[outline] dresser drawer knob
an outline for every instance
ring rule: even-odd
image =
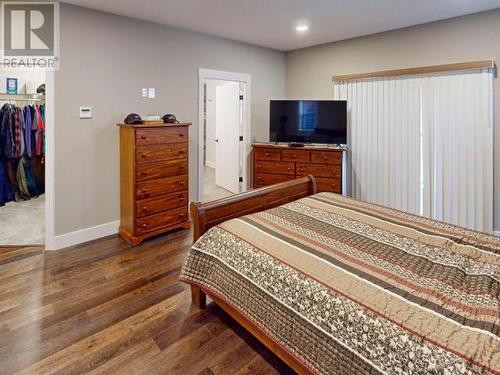
[[[265,156],[268,157],[271,155],[269,153],[265,153]]]
[[[181,133],[180,132],[179,137],[184,137],[184,135],[185,134]]]
[[[289,171],[293,168],[290,167],[288,167],[287,170]]]
[[[143,227],[141,228],[146,228],[147,226],[147,224],[145,223],[141,225]]]
[[[183,196],[180,196],[178,199],[179,202],[182,202],[184,200]]]
[[[327,160],[328,158],[325,154],[323,157],[323,160]]]
[[[258,168],[262,168],[262,165],[260,164],[257,165]]]
[[[147,211],[147,207],[145,205],[143,208],[142,206],[142,211]]]
[[[142,135],[141,138],[142,140],[146,140],[148,138],[146,136]]]
[[[186,182],[182,181],[181,180],[180,185],[185,185],[185,183]]]
[[[262,181],[262,177],[258,177],[259,182],[261,179]]]
[[[146,154],[141,154],[141,155],[142,158],[146,158],[147,157]]]
[[[295,154],[294,153],[293,158],[297,158],[297,155]]]
[[[179,166],[180,171],[181,170],[184,169],[184,166],[180,165],[182,166]]]
[[[142,192],[143,194],[147,192],[147,188],[146,190],[145,188],[141,190],[141,194]]]
[[[147,173],[146,171],[142,171],[141,173],[144,177],[145,175],[146,177]]]

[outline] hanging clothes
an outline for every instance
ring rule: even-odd
[[[32,161],[25,156],[23,156],[20,161],[18,167],[18,176],[17,176],[20,189],[21,191],[21,184],[25,187],[28,197],[24,199],[37,198],[40,194],[37,184],[35,180],[35,177],[32,166]]]
[[[36,106],[35,109],[37,114],[36,135],[36,154],[37,156],[42,155],[43,151],[44,125],[42,113],[40,110],[40,106]]]
[[[7,174],[5,162],[0,158],[0,206],[4,205],[8,202],[13,200],[14,196]]]
[[[35,181],[39,194],[43,194],[45,191],[45,156],[38,156],[31,159],[32,163],[31,164],[33,171]]]
[[[0,110],[0,206],[11,200],[17,201],[25,200],[37,197],[45,191],[44,180],[45,124],[45,107],[41,105],[27,105],[22,108],[11,104],[4,104]]]
[[[16,175],[16,179],[18,190],[20,197],[24,200],[28,200],[32,197],[28,188],[27,178],[23,164],[23,163],[24,158],[19,161],[17,168]]]
[[[30,106],[25,106],[23,110],[24,126],[24,131],[25,151],[26,155],[30,158],[33,156],[32,139],[32,120],[31,111],[29,107]]]
[[[0,138],[3,151],[1,154],[7,159],[15,157],[15,147],[13,131],[13,106],[9,104],[5,104],[1,110],[1,114],[2,120],[0,124]]]

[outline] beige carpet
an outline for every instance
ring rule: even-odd
[[[215,184],[215,169],[205,166],[204,171],[204,177],[203,198],[203,202],[208,202],[226,197],[233,195],[234,194],[220,187]]]
[[[26,201],[16,202],[10,202],[5,205],[0,207],[0,245],[40,245],[45,243],[45,195],[40,196],[40,197]]]

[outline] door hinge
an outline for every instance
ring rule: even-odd
[[[239,97],[239,100],[243,100],[244,98],[243,94],[242,96],[241,94]]]
[[[242,183],[243,181],[243,177],[239,177],[239,182]]]
[[[239,136],[239,141],[243,141],[243,136]]]

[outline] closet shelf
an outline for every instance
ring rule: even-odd
[[[42,94],[12,94],[0,93],[0,101],[45,101],[45,96]]]

